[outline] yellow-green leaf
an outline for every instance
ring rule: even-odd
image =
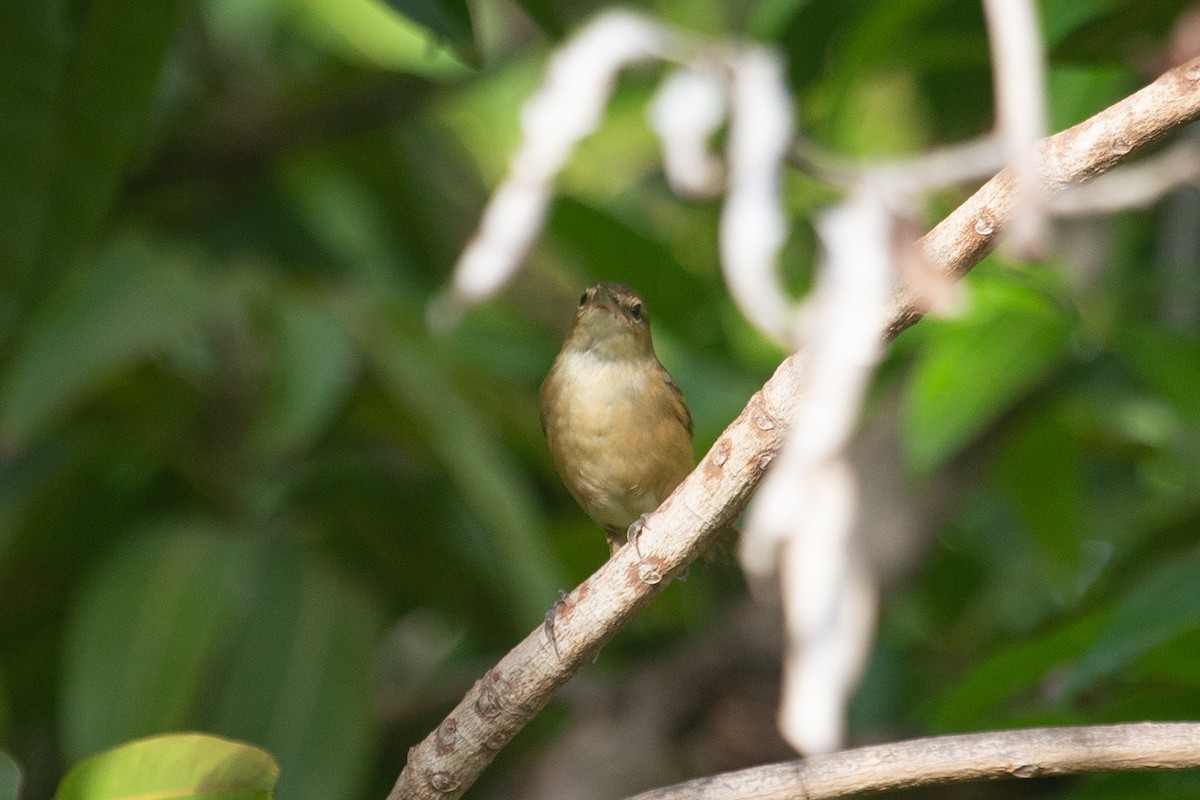
[[[202,797],[211,800],[264,800],[272,797],[279,770],[271,754],[246,744],[203,734],[174,734],[138,740],[101,753],[80,763],[63,780],[56,795],[57,800],[117,800],[154,797],[158,800]]]

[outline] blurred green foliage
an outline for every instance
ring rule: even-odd
[[[595,10],[594,2],[466,0],[38,0],[0,10],[0,747],[15,757],[28,796],[48,796],[72,763],[132,738],[173,730],[205,730],[261,745],[280,762],[282,799],[381,796],[415,743],[487,664],[538,623],[554,598],[602,562],[604,541],[558,484],[540,436],[536,396],[582,285],[605,278],[638,285],[654,312],[658,350],[691,401],[702,452],[783,356],[741,320],[718,277],[715,203],[684,203],[668,193],[643,114],[662,69],[637,69],[622,80],[609,117],[565,174],[545,235],[514,285],[445,335],[432,333],[425,316],[518,138],[518,104],[536,84],[551,44]],[[876,393],[903,398],[902,431],[914,493],[971,463],[973,476],[916,570],[890,595],[854,719],[856,736],[1200,715],[1200,273],[1200,198],[1192,187],[1144,211],[1062,225],[1062,246],[1044,263],[1020,266],[992,256],[968,280],[969,311],[960,319],[924,322],[895,343]],[[744,4],[657,1],[641,7],[708,34],[758,37],[785,53],[804,135],[849,156],[899,155],[981,133],[991,126],[990,62],[976,0],[767,0]],[[1070,125],[1139,87],[1156,68],[1183,1],[1043,0],[1054,125]],[[697,568],[611,645],[596,668],[611,678],[706,626],[743,591],[731,567]],[[1059,797],[1195,796],[1196,777],[1115,776],[1054,784]],[[809,216],[835,194],[798,174],[786,182],[796,228],[783,270],[802,287],[815,249]],[[513,743],[533,759],[554,718]],[[927,224],[962,198],[950,192],[930,200]],[[0,797],[19,773],[0,752]]]

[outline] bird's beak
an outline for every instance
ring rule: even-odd
[[[617,308],[617,304],[615,299],[607,287],[598,286],[594,300],[594,305],[603,308],[607,311],[616,313]]]

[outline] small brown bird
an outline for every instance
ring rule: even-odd
[[[567,489],[593,520],[603,527],[613,554],[625,543],[629,526],[658,507],[694,467],[691,415],[677,383],[659,361],[652,346],[649,317],[640,294],[624,284],[605,282],[585,290],[561,350],[541,387],[541,421],[555,465]]]

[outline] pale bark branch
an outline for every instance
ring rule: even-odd
[[[699,779],[637,795],[629,800],[821,800],[874,792],[938,784],[1008,778],[1026,778],[1117,771],[1188,769],[1200,768],[1200,723],[1142,723],[1015,730],[926,738],[861,748],[817,757],[762,766]]]
[[[632,619],[704,550],[716,533],[740,513],[786,437],[798,396],[804,389],[805,355],[798,353],[786,359],[670,498],[649,518],[637,552],[627,545],[566,597],[553,623],[558,647],[552,647],[540,625],[482,677],[438,727],[410,751],[408,762],[388,798],[459,798],[495,756],[573,674],[594,659],[600,648]],[[1164,74],[1149,86],[1082,123],[1040,142],[1040,170],[1050,191],[1100,175],[1200,116],[1200,58]],[[997,175],[920,241],[926,257],[937,270],[954,277],[964,275],[992,249],[1014,210],[1011,175],[1006,171]],[[899,292],[884,334],[891,338],[920,318],[915,292]]]
[[[1043,190],[1049,196],[1108,172],[1200,116],[1200,57],[1167,72],[1150,85],[1075,126],[1038,142],[1038,167]],[[924,255],[933,267],[951,277],[961,277],[994,248],[1015,210],[1014,180],[1010,169],[1002,170],[920,240]],[[895,299],[893,320],[886,332],[892,338],[921,318],[921,313],[915,292],[901,290]]]

